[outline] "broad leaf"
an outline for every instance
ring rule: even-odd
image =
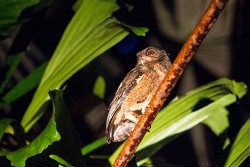
[[[10,153],[6,153],[6,154],[1,153],[2,157],[4,154],[10,161],[12,166],[19,167],[25,167],[26,160],[31,157],[40,153],[46,149],[50,145],[56,141],[58,141],[60,140],[60,136],[56,129],[55,115],[54,111],[45,129],[28,145],[21,148],[16,151]]]
[[[219,110],[208,118],[203,121],[202,123],[208,126],[214,133],[216,135],[220,137],[221,137],[221,143],[223,144],[223,148],[227,148],[226,147],[230,142],[229,138],[223,135],[227,128],[229,127],[228,112],[225,107],[222,107],[217,109]]]
[[[9,81],[9,80],[15,71],[17,66],[20,62],[24,55],[23,53],[19,53],[15,55],[10,55],[6,58],[4,66],[1,67],[1,80],[2,80],[0,84],[0,93],[2,93],[5,87]]]
[[[48,65],[41,82],[32,100],[32,101],[24,115],[21,123],[27,132],[37,121],[41,117],[43,113],[38,111],[41,106],[48,98],[47,91],[58,88],[69,78],[79,70],[91,61],[127,36],[129,32],[122,27],[120,22],[118,22],[115,18],[111,18],[112,13],[118,9],[118,7],[114,0],[84,0],[66,29]],[[142,29],[140,35],[145,35],[145,29]]]
[[[250,156],[250,119],[247,120],[247,121],[240,130],[233,144],[229,153],[229,155],[226,162],[224,166],[227,167],[236,167],[240,166],[240,165],[246,158]]]
[[[41,65],[41,66],[37,68],[33,71],[27,76],[18,82],[18,84],[14,87],[2,97],[2,101],[0,104],[0,108],[1,108],[7,104],[8,104],[16,100],[24,95],[33,89],[37,86],[39,85],[41,79],[47,65],[47,62],[46,62]]]
[[[136,152],[137,161],[140,161],[151,156],[157,151],[165,145],[183,133],[196,125],[205,121],[210,118],[210,120],[205,123],[209,126],[212,124],[211,121],[217,121],[217,119],[221,119],[226,121],[221,122],[220,127],[211,126],[211,130],[218,134],[222,133],[228,126],[228,122],[226,117],[228,113],[227,112],[224,107],[229,105],[236,101],[237,96],[240,94],[244,95],[246,92],[246,85],[241,83],[233,82],[227,79],[220,79],[196,89],[190,92],[185,96],[173,101],[161,110],[161,111],[157,116],[151,127],[150,132],[147,133],[140,144]],[[112,164],[119,152],[121,148],[121,146],[109,159]],[[202,107],[197,109],[195,108],[197,104],[205,101],[206,105]],[[240,85],[244,88],[235,90],[234,91],[234,86],[238,86]],[[137,163],[140,165],[141,163]]]
[[[80,145],[80,141],[77,135],[76,136],[75,128],[71,120],[71,118],[68,111],[64,101],[63,98],[63,90],[54,90],[49,92],[49,94],[52,100],[55,112],[56,112],[56,123],[57,129],[60,134],[61,138],[61,140],[53,145],[53,150],[56,150],[57,153],[60,153],[60,156],[58,155],[56,156],[60,157],[65,157],[65,162],[69,162],[71,164],[75,166],[84,166],[84,164],[82,161],[83,158],[81,154]]]

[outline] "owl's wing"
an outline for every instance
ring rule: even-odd
[[[109,107],[109,111],[106,124],[106,129],[107,129],[110,122],[118,108],[119,108],[125,99],[126,97],[130,92],[137,84],[142,78],[144,73],[140,68],[135,68],[131,70],[124,79],[119,86],[117,91],[112,102],[111,103]]]

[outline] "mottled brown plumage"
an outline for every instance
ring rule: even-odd
[[[119,86],[114,98],[109,107],[109,113],[107,118],[106,127],[106,143],[122,141],[127,138],[131,133],[139,119],[140,115],[144,113],[147,106],[156,90],[168,71],[171,65],[170,59],[164,50],[160,50],[153,47],[149,47],[137,53],[137,63],[135,67],[130,71],[124,79]]]

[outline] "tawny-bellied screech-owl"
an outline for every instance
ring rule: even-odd
[[[167,73],[171,65],[170,59],[165,51],[152,47],[148,47],[143,50],[137,53],[137,63],[135,67],[131,70],[120,84],[112,102],[109,107],[109,111],[106,124],[106,141],[108,144],[112,142],[118,142],[126,139],[131,133],[139,119],[142,114],[144,114],[146,108],[161,82]]]

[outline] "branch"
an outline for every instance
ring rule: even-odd
[[[113,165],[113,167],[125,167],[138,146],[151,124],[155,118],[158,112],[162,107],[165,101],[183,72],[186,66],[193,56],[202,42],[213,25],[226,5],[229,0],[212,0],[212,1],[198,24],[182,48],[163,81],[160,85],[157,91],[154,95],[147,108],[144,115],[143,113],[139,120],[139,121],[120,152]]]

